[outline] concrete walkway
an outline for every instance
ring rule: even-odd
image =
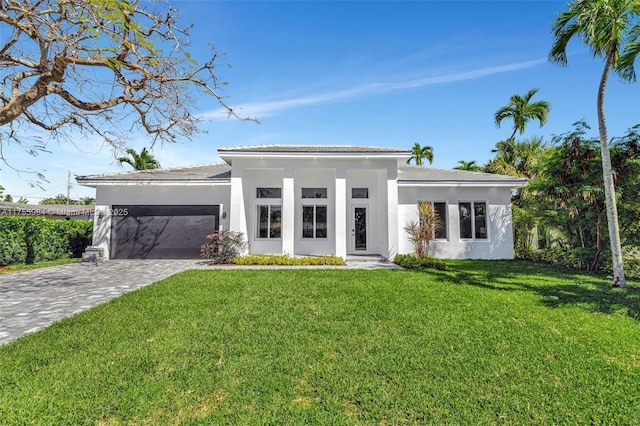
[[[97,265],[90,263],[77,263],[0,275],[0,345],[16,339],[25,334],[34,332],[59,320],[116,298],[123,294],[156,282],[177,273],[190,269],[213,269],[203,260],[111,260]],[[393,264],[356,259],[347,261],[347,267],[363,269],[398,268]],[[262,267],[266,269],[281,269],[286,267]],[[242,267],[224,266],[220,268],[240,268]]]

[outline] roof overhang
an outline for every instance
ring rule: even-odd
[[[398,187],[488,187],[511,188],[520,188],[526,185],[527,181],[476,181],[478,180],[470,181],[404,181],[398,180]]]
[[[231,179],[209,180],[204,179],[196,180],[150,180],[132,179],[128,180],[120,179],[102,179],[82,178],[78,177],[77,182],[81,185],[90,187],[121,186],[220,186],[231,185]]]
[[[378,160],[392,160],[405,162],[411,157],[411,152],[329,152],[252,152],[237,150],[239,151],[225,151],[219,150],[219,157],[226,162],[231,165],[234,159],[309,159],[313,160],[324,159],[333,160],[337,159]]]

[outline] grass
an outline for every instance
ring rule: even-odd
[[[14,264],[3,267],[0,266],[0,274],[4,274],[18,272],[35,269],[54,266],[67,264],[72,263],[80,262],[82,260],[79,258],[68,258],[64,259],[60,259],[47,261],[43,261],[31,264]]]
[[[185,272],[58,323],[42,331],[0,347],[0,424],[172,424],[608,424],[640,424],[640,290],[636,285],[627,290],[609,289],[606,280],[525,262],[448,261],[451,271],[337,270],[226,270]]]

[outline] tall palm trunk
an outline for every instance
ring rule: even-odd
[[[613,269],[613,281],[612,285],[616,287],[628,287],[624,273],[616,201],[615,192],[608,140],[604,109],[604,99],[608,76],[609,72],[611,68],[616,50],[617,44],[615,40],[613,40],[608,52],[604,68],[599,85],[597,100],[597,108],[599,132],[601,148],[604,186],[608,227],[612,257]]]

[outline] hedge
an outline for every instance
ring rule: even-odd
[[[37,217],[3,216],[0,219],[0,266],[6,266],[10,264],[25,263],[33,263],[41,261],[81,257],[83,252],[91,243],[92,239],[93,223],[87,220],[54,220]]]

